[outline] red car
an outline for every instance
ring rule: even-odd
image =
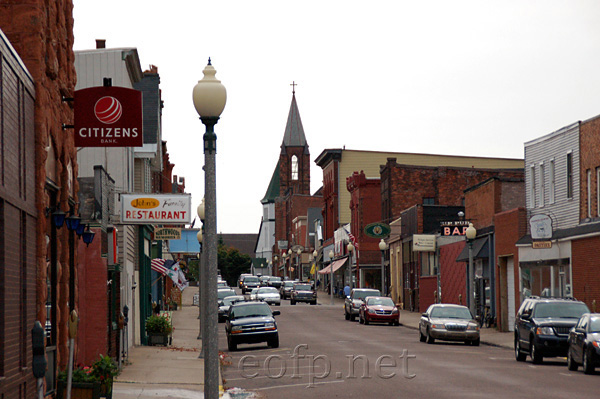
[[[387,297],[367,297],[359,310],[359,323],[367,325],[371,322],[387,322],[391,325],[398,326],[400,316],[398,308],[395,305],[391,298]]]

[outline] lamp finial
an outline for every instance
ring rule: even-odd
[[[208,61],[208,65],[212,65],[211,62],[211,58],[209,57]]]

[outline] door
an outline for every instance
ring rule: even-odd
[[[514,327],[515,319],[515,293],[514,258],[510,256],[507,260],[507,266],[506,270],[507,274],[507,291],[508,299],[507,303],[508,317],[508,331],[513,331]]]

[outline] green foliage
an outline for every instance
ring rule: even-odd
[[[73,369],[72,378],[72,382],[94,382],[98,381],[102,383],[111,382],[115,376],[119,374],[118,366],[114,360],[108,356],[100,355],[99,359],[94,362],[91,366],[79,366]],[[68,376],[66,369],[58,373],[58,380],[66,381]]]
[[[190,281],[198,281],[199,273],[199,260],[195,259],[193,259],[189,261],[188,266],[186,270],[183,270],[187,280]]]
[[[251,259],[248,255],[240,253],[239,250],[232,247],[228,247],[224,245],[221,237],[219,237],[218,254],[218,268],[223,279],[231,286],[235,286],[237,281],[238,276],[242,273],[247,273],[250,271]]]
[[[156,315],[152,315],[146,319],[145,329],[147,333],[158,333],[167,334],[172,331],[172,326],[168,319],[164,317]]]

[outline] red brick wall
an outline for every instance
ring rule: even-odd
[[[435,298],[434,293],[437,289],[437,276],[429,276],[427,277],[420,277],[419,284],[419,312],[425,312],[429,306],[435,302]]]
[[[359,255],[358,264],[379,264],[381,261],[381,254],[378,246],[379,240],[367,236],[363,231],[368,224],[380,221],[381,215],[381,198],[380,179],[368,179],[362,170],[361,172],[354,172],[351,176],[346,178],[346,188],[351,194],[350,208],[351,210],[351,231],[357,241],[359,248]]]
[[[323,194],[322,213],[324,220],[323,238],[326,240],[334,236],[334,232],[338,227],[339,204],[338,201],[338,161],[333,161],[326,166],[323,170]]]
[[[288,194],[288,190],[292,189],[293,194],[297,194],[310,195],[310,156],[304,147],[286,147],[285,149],[286,153],[281,155],[279,163],[280,169],[280,196],[284,196]],[[297,158],[298,162],[298,180],[292,180],[291,171],[291,159],[294,154]]]
[[[598,259],[600,244],[600,237],[591,237],[572,241],[572,270],[573,274],[572,278],[573,292],[574,297],[586,303],[591,310],[596,312],[600,311],[600,275],[598,272]],[[594,300],[597,308],[593,309]]]
[[[600,148],[600,119],[598,117],[587,122],[582,123],[580,127],[580,173],[581,183],[580,187],[581,191],[580,200],[580,218],[584,219],[588,217],[588,203],[587,198],[588,189],[591,191],[591,218],[598,218],[599,212],[597,194],[597,185],[598,185],[596,168],[600,168],[600,153],[597,148]],[[588,188],[587,179],[587,170],[590,169],[592,177],[591,182],[591,186]]]
[[[446,245],[440,247],[440,271],[441,285],[442,303],[448,303],[466,305],[466,262],[455,262],[465,245],[464,241],[458,242]],[[459,295],[463,298],[459,302]]]

